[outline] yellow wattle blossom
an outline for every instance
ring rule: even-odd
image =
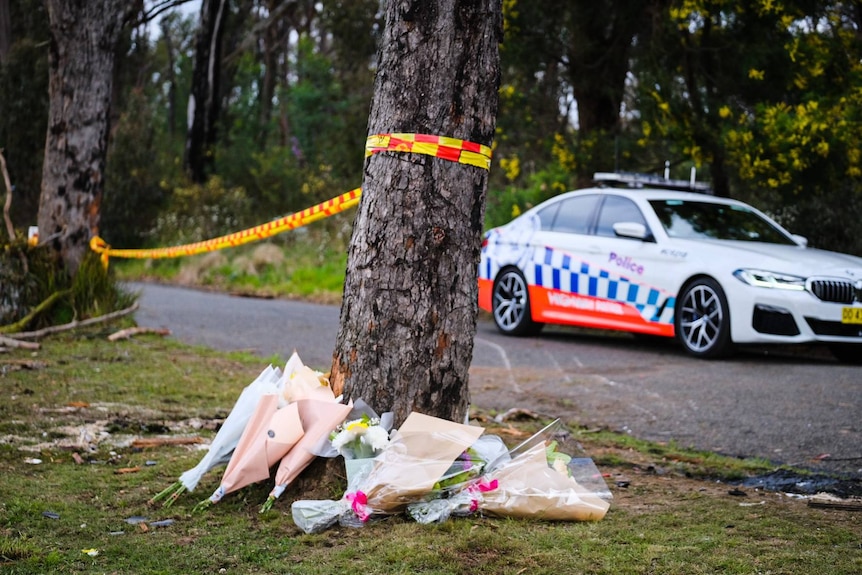
[[[511,20],[518,18],[519,14],[517,10],[517,0],[503,0],[502,4],[503,22],[504,32],[514,31],[516,29],[512,24]]]
[[[719,115],[722,119],[726,119],[732,115],[732,113],[729,107],[730,106],[724,105],[718,111]]]
[[[522,212],[520,208],[516,203],[512,207],[512,219],[513,219],[521,215]]]
[[[513,156],[510,158],[500,158],[500,166],[503,170],[508,181],[513,182],[520,174],[520,164],[518,156]]]
[[[568,147],[565,137],[561,134],[554,134],[554,142],[552,148],[552,153],[562,167],[568,170],[574,170],[577,166],[575,155]]]
[[[765,72],[762,70],[753,69],[753,68],[748,71],[748,78],[756,80],[763,80],[765,76]]]

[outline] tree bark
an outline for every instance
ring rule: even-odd
[[[168,132],[171,136],[175,134],[176,130],[176,106],[177,94],[176,83],[177,83],[175,70],[176,62],[175,48],[172,35],[171,23],[169,19],[163,18],[160,23],[161,33],[165,44],[167,60],[166,73],[168,85],[167,104],[168,104],[167,115],[167,120]]]
[[[477,310],[477,274],[488,174],[486,170],[425,155],[387,151],[366,158],[362,187],[363,192],[350,245],[339,331],[333,356],[332,379],[334,389],[343,387],[346,397],[365,399],[377,412],[393,411],[398,426],[413,410],[452,420],[463,420],[469,404],[468,371],[471,362]],[[499,60],[498,45],[502,37],[500,0],[390,0],[387,4],[368,134],[403,132],[449,136],[490,146],[496,123]]]
[[[90,237],[98,232],[100,208],[103,192],[115,47],[132,5],[124,0],[47,0],[51,34],[49,53],[49,112],[38,219],[40,242],[45,242],[56,251],[68,273],[74,275],[89,246]]]
[[[212,149],[216,140],[216,125],[220,111],[220,96],[219,91],[221,68],[221,42],[228,10],[227,0],[202,0],[200,14],[200,25],[196,41],[195,56],[191,92],[188,105],[188,130],[187,134],[185,164],[188,175],[195,183],[203,183],[212,164]]]
[[[626,75],[630,67],[630,55],[633,40],[643,26],[648,2],[644,0],[629,1],[597,2],[593,0],[577,0],[570,11],[571,25],[571,39],[567,50],[569,78],[578,106],[579,130],[585,134],[600,132],[615,132],[619,126],[621,105],[625,91]]]

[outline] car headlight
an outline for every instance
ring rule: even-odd
[[[738,269],[733,274],[736,278],[745,283],[752,286],[759,287],[800,291],[805,291],[806,278],[798,276],[756,269]]]

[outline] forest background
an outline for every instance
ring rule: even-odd
[[[502,83],[485,227],[501,224],[548,197],[589,183],[595,171],[633,171],[689,179],[692,169],[718,193],[753,203],[817,247],[862,255],[862,121],[862,7],[858,2],[681,0],[550,0],[542,2],[503,0],[505,36],[502,48]],[[117,53],[101,234],[114,247],[160,246],[202,240],[264,222],[320,202],[359,186],[381,20],[379,0],[205,0],[200,3],[157,0],[140,3],[137,20],[126,27]],[[36,224],[48,108],[48,16],[42,0],[0,0],[0,115],[0,141],[14,188],[11,217],[17,229]],[[344,218],[328,225],[322,244],[346,247],[350,221]],[[191,93],[207,105],[205,118],[188,106]],[[196,62],[213,61],[215,74],[195,74]]]

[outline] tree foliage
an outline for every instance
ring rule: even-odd
[[[551,195],[588,183],[595,170],[660,171],[668,161],[674,177],[688,178],[692,167],[720,193],[758,203],[818,246],[862,253],[859,229],[860,179],[860,9],[856,3],[797,0],[760,0],[744,3],[716,0],[561,1],[503,0],[502,84],[486,224],[498,224]],[[214,113],[204,154],[205,177],[217,177],[223,189],[242,189],[252,209],[236,216],[245,223],[258,223],[330,197],[358,185],[382,14],[378,0],[224,0],[224,31],[218,38],[220,81],[213,94]],[[189,97],[193,89],[200,11],[160,0],[140,2],[138,23],[126,27],[117,48],[101,231],[116,245],[156,243],[157,220],[178,190],[207,189],[206,185],[192,186],[185,169]],[[14,183],[13,221],[21,229],[35,222],[47,121],[48,21],[43,2],[22,0],[8,3],[12,35],[0,71],[0,139]],[[165,8],[158,21],[141,24],[143,15]]]

